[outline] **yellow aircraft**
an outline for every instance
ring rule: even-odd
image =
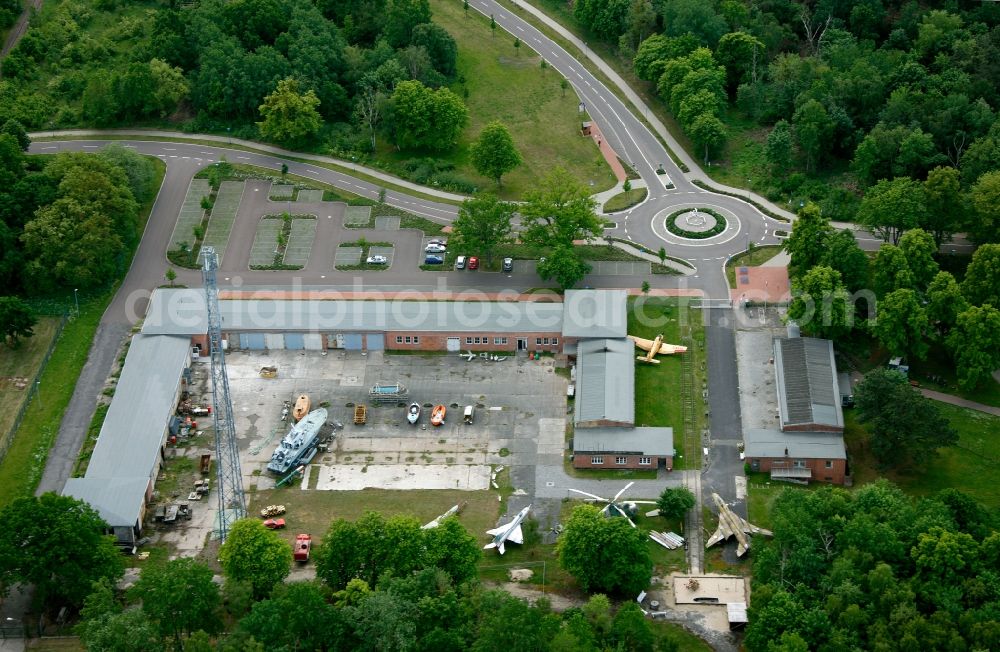
[[[751,524],[733,512],[717,493],[713,493],[712,498],[719,511],[719,523],[715,532],[706,543],[706,548],[710,547],[733,536],[737,539],[737,556],[742,557],[750,547],[750,540],[747,534],[760,534],[766,536],[773,536],[770,531]]]
[[[637,360],[648,363],[659,364],[659,360],[654,358],[658,355],[672,355],[686,352],[688,347],[664,343],[662,334],[659,334],[653,341],[633,336],[628,336],[634,343],[636,347],[647,351],[646,356],[637,356]]]

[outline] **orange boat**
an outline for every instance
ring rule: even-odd
[[[433,426],[441,426],[445,420],[446,412],[446,407],[443,405],[438,405],[433,408],[431,415],[430,422]]]
[[[293,411],[293,417],[296,422],[300,421],[304,417],[309,413],[311,406],[311,401],[307,395],[300,395],[297,399]]]

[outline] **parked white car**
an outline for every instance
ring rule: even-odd
[[[434,243],[429,243],[425,248],[425,253],[446,253],[446,246],[442,244]]]
[[[366,259],[366,263],[372,265],[378,265],[387,264],[389,259],[384,255],[371,255]]]

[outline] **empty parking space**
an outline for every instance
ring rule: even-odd
[[[316,218],[300,218],[292,220],[288,241],[286,247],[283,261],[285,265],[289,265],[303,267],[307,264],[314,240],[316,229]]]
[[[203,245],[213,246],[220,259],[220,264],[223,258],[245,187],[245,182],[239,181],[226,181],[221,184],[206,231]]]
[[[344,221],[344,225],[348,227],[366,226],[371,222],[371,206],[348,206],[345,210]]]
[[[259,221],[256,232],[250,258],[250,267],[257,267],[270,266],[274,264],[277,247],[277,237],[282,225],[282,219],[266,218]]]
[[[375,221],[374,225],[376,230],[398,230],[400,227],[400,218],[395,216],[380,216],[375,218]]]
[[[299,189],[297,196],[296,201],[307,203],[317,203],[323,200],[323,191],[316,189]]]
[[[280,185],[272,185],[269,192],[269,198],[272,200],[288,200],[292,198],[294,193],[294,186],[290,185]]]
[[[202,199],[210,194],[210,187],[207,179],[192,179],[170,241],[169,249],[179,249],[179,243],[184,242],[190,247],[195,242],[194,227],[200,225],[204,216],[204,210],[201,205]]]
[[[354,266],[359,265],[361,261],[362,247],[345,247],[341,246],[336,249],[335,260],[335,267],[350,266]]]

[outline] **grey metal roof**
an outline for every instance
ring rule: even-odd
[[[634,345],[629,339],[588,339],[579,341],[577,352],[575,415],[575,423],[605,420],[630,424],[634,423],[635,407],[635,371]]]
[[[137,334],[133,337],[119,381],[86,472],[86,478],[127,478],[149,476],[152,472],[167,425],[174,408],[181,375],[190,355],[190,339],[186,336],[152,335]]]
[[[835,459],[846,459],[846,450],[843,437],[840,433],[806,432],[787,432],[763,429],[749,429],[744,432],[745,452],[746,458],[781,458],[786,456],[792,458]]]
[[[842,429],[844,424],[832,341],[812,338],[775,338],[774,343],[774,357],[782,428],[797,425],[811,425]]]
[[[564,308],[562,303],[505,301],[421,301],[401,300],[287,299],[255,298],[251,299],[225,299],[220,301],[223,329],[227,331],[340,331],[483,332],[558,332],[562,329]],[[204,292],[193,289],[158,289],[152,296],[142,332],[152,334],[198,335],[207,333],[207,320]]]
[[[673,443],[673,429],[669,427],[646,427],[630,428],[605,427],[601,428],[579,428],[574,431],[573,447],[575,452],[586,453],[627,453],[657,456],[676,455]]]
[[[135,525],[140,515],[149,481],[149,477],[107,478],[87,478],[68,478],[62,493],[84,501],[91,505],[107,523],[110,527],[126,527]]]
[[[564,298],[564,319],[562,325],[562,333],[564,337],[613,338],[621,338],[627,336],[627,294],[625,290],[566,290]]]

